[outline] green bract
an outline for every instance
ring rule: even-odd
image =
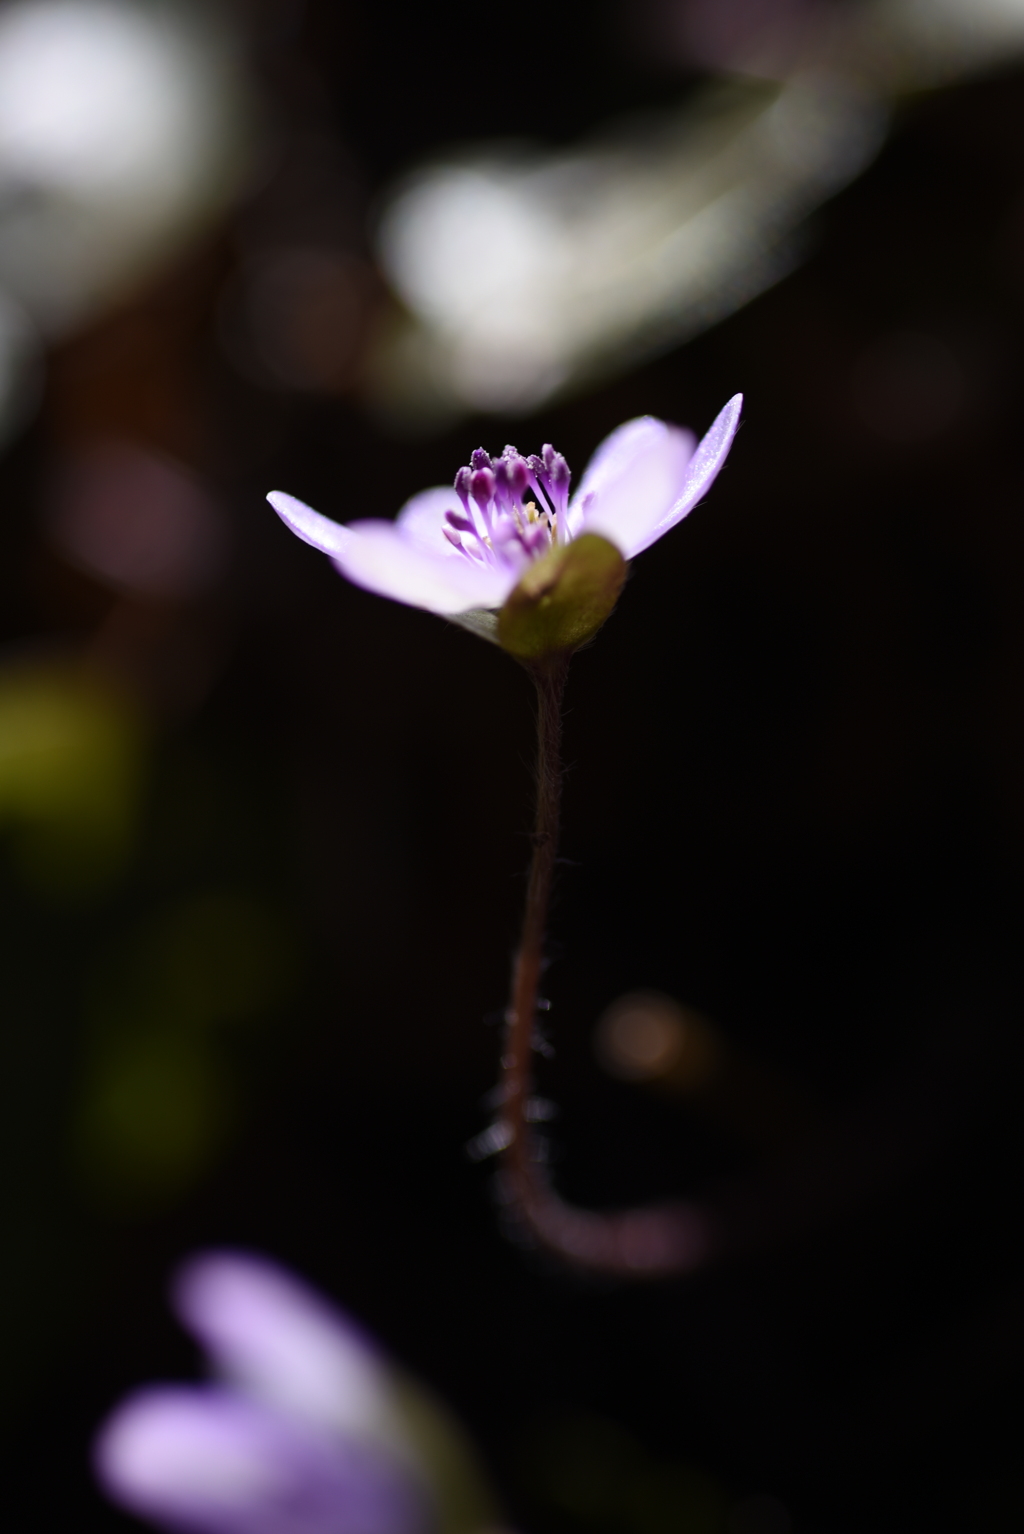
[[[601,535],[585,533],[567,545],[557,545],[528,567],[498,613],[497,638],[500,645],[519,660],[530,662],[572,653],[593,638],[614,609],[625,581],[627,565],[622,553]]]

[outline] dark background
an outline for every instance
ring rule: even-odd
[[[217,590],[147,629],[134,654],[149,721],[144,806],[130,863],[98,893],[65,899],[32,884],[5,843],[0,896],[6,1021],[1,1115],[8,1232],[3,1269],[5,1503],[17,1531],[127,1526],[91,1489],[85,1455],[94,1424],[131,1385],[198,1367],[162,1303],[166,1275],[184,1252],[229,1243],[268,1251],[332,1293],[456,1409],[478,1444],[515,1526],[531,1534],[712,1534],[1016,1528],[1024,1503],[1020,1456],[1024,1283],[1019,1254],[1024,872],[1021,388],[1024,371],[1024,76],[1010,69],[906,104],[877,163],[814,218],[810,255],[798,271],[714,331],[527,421],[468,420],[431,439],[396,436],[345,387],[320,395],[274,393],[242,377],[219,345],[218,312],[253,207],[244,208],[144,293],[53,354],[42,411],[0,463],[2,632],[11,657],[86,646],[110,613],[111,595],[61,564],[41,531],[55,463],[88,432],[125,433],[189,462],[231,517],[233,563]],[[541,1074],[562,1112],[550,1135],[560,1188],[593,1206],[682,1193],[715,1209],[729,1257],[688,1280],[630,1287],[572,1277],[501,1236],[487,1165],[472,1165],[463,1147],[484,1125],[528,847],[532,704],[513,662],[443,621],[355,590],[277,524],[262,496],[280,485],[339,518],[391,514],[416,488],[447,480],[475,445],[555,443],[576,470],[617,422],[647,412],[703,430],[735,389],[746,393],[746,422],[708,503],[636,564],[620,608],[569,682],[567,818],[549,978],[556,1054]],[[367,262],[366,216],[387,180],[436,145],[514,131],[519,108],[539,141],[567,141],[620,109],[675,100],[689,82],[624,47],[612,9],[571,4],[322,4],[251,15],[254,67],[282,119],[335,135],[353,258]],[[90,1161],[75,1134],[96,1075],[95,990],[171,912],[240,891],[272,928],[268,1004],[217,1026],[200,1051],[213,1129],[166,1177]],[[655,986],[698,1010],[748,1059],[765,1095],[755,1121],[609,1080],[592,1056],[593,1022],[614,996]],[[958,368],[958,404],[937,430],[898,427],[906,335],[935,338]],[[172,708],[161,687],[200,646],[210,681]]]

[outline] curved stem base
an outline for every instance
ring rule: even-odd
[[[558,842],[562,775],[561,754],[562,706],[569,656],[561,656],[530,668],[536,688],[538,733],[536,815],[522,931],[514,969],[501,1070],[501,1095],[505,1145],[502,1156],[506,1195],[513,1214],[530,1237],[561,1258],[586,1270],[635,1277],[681,1274],[700,1266],[709,1254],[710,1241],[705,1219],[697,1208],[682,1203],[620,1211],[597,1212],[578,1209],[563,1201],[550,1184],[528,1116],[533,1087],[533,1058],[544,941]]]

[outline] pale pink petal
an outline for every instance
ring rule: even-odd
[[[585,510],[597,495],[623,476],[631,473],[638,459],[663,441],[668,433],[674,430],[682,432],[684,428],[673,428],[654,417],[646,416],[631,420],[619,426],[598,446],[591,458],[570,504],[568,518],[571,536],[578,536],[582,530]],[[696,445],[696,437],[687,432],[691,453]]]
[[[334,561],[337,569],[355,584],[395,600],[442,614],[454,614],[473,608],[499,608],[517,580],[512,569],[486,566],[457,551],[457,558],[425,548],[423,544],[408,537],[392,522],[370,520],[354,523],[348,530],[352,535]]]
[[[248,1391],[295,1414],[337,1429],[366,1433],[381,1429],[391,1418],[390,1395],[384,1363],[362,1330],[291,1274],[263,1258],[237,1252],[213,1252],[193,1259],[180,1270],[173,1285],[173,1302],[178,1315],[203,1344],[221,1375]]]
[[[446,615],[471,609],[500,606],[515,581],[514,572],[486,567],[455,548],[441,533],[444,510],[458,508],[455,492],[438,487],[413,498],[403,509],[398,522],[367,520],[344,526],[332,521],[284,492],[272,492],[267,498],[288,527],[310,545],[330,555],[339,571],[355,583],[384,596]]]
[[[322,515],[286,492],[274,491],[268,494],[267,499],[282,520],[300,539],[332,557],[341,555],[349,540],[350,536],[346,527]]]
[[[433,487],[415,496],[406,503],[398,514],[396,524],[405,536],[428,550],[441,553],[450,558],[461,559],[466,558],[444,537],[445,513],[450,510],[462,515],[461,503],[452,487]]]
[[[710,487],[726,459],[739,424],[743,395],[737,394],[725,406],[701,441],[687,466],[673,503],[668,511],[630,550],[630,558],[643,551],[689,513]]]
[[[577,498],[580,515],[579,527],[572,530],[599,533],[616,545],[628,560],[645,545],[652,530],[668,514],[679,495],[693,451],[692,433],[647,416],[618,429],[599,449],[585,475]]]
[[[98,1479],[111,1497],[132,1512],[182,1534],[421,1534],[430,1524],[423,1494],[401,1462],[369,1444],[317,1432],[301,1422],[230,1393],[214,1389],[155,1387],[137,1393],[121,1404],[103,1426],[93,1450]]]
[[[599,445],[591,457],[573,499],[574,503],[579,503],[591,493],[598,491],[630,470],[637,457],[661,440],[668,431],[685,429],[669,427],[665,422],[651,416],[644,416],[627,421],[615,429]],[[691,452],[697,440],[692,433],[687,433],[691,442]]]

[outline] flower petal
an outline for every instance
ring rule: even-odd
[[[246,1254],[225,1252],[201,1255],[187,1263],[176,1276],[172,1293],[174,1308],[184,1324],[199,1338],[221,1373],[243,1389],[303,1417],[340,1430],[373,1434],[390,1430],[392,1418],[385,1364],[361,1330],[295,1277],[265,1259]]]
[[[271,491],[266,498],[282,520],[300,539],[332,557],[337,557],[342,553],[350,539],[348,528],[324,516],[289,494],[279,491]]]
[[[403,534],[403,530],[393,522],[371,520],[354,523],[347,529],[352,535],[334,561],[337,569],[357,585],[404,603],[448,615],[474,608],[499,607],[517,579],[514,569],[488,567],[455,550],[455,559]]]
[[[667,515],[677,497],[694,450],[694,437],[689,431],[646,416],[621,426],[600,446],[585,474],[574,504],[581,526],[576,528],[570,515],[570,529],[600,534],[616,545],[628,560],[646,544],[652,529]]]
[[[414,497],[403,507],[396,522],[368,520],[342,526],[284,492],[274,491],[266,497],[286,525],[308,544],[331,556],[340,572],[359,586],[399,601],[450,616],[469,609],[499,607],[515,581],[515,571],[496,570],[478,563],[453,546],[442,534],[444,511],[458,508],[455,491],[436,486]]]
[[[573,498],[574,504],[599,491],[631,469],[637,457],[661,440],[668,428],[665,422],[651,416],[644,416],[625,422],[609,434],[593,453]],[[690,435],[694,446],[697,440]]]
[[[405,1468],[381,1450],[341,1438],[334,1439],[288,1417],[224,1390],[153,1386],[127,1399],[106,1422],[94,1446],[94,1463],[100,1483],[113,1499],[137,1514],[189,1534],[419,1534],[427,1522],[423,1500]]]
[[[738,428],[743,400],[742,394],[737,394],[723,408],[698,446],[687,467],[675,501],[668,512],[632,549],[633,556],[643,551],[689,513],[713,483],[727,456]]]
[[[466,558],[444,537],[443,530],[445,513],[449,510],[461,512],[461,507],[454,489],[450,487],[433,487],[411,498],[402,508],[395,522],[405,536],[430,551],[460,560]]]

